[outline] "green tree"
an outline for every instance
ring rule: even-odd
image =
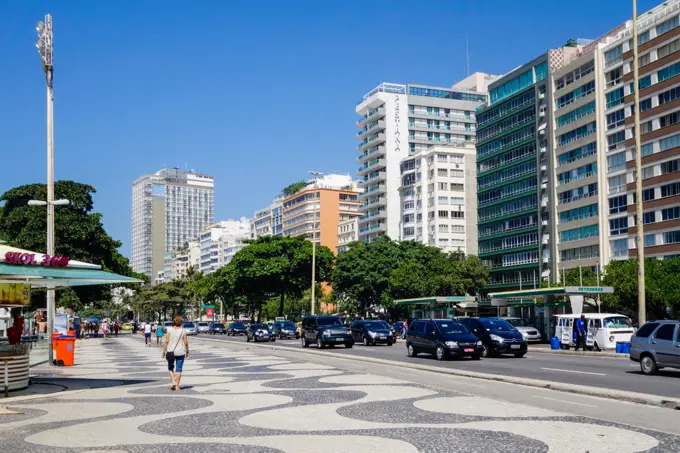
[[[312,243],[300,237],[269,236],[248,241],[248,245],[236,253],[231,263],[234,269],[234,289],[237,294],[245,296],[255,301],[258,307],[272,296],[279,296],[279,305],[278,316],[284,316],[286,295],[300,297],[305,288],[311,287]],[[333,264],[334,256],[328,247],[321,246],[316,248],[316,281],[328,281]]]
[[[284,197],[288,197],[293,195],[303,190],[306,185],[306,181],[301,181],[290,184],[282,189],[282,194]]]
[[[122,244],[108,235],[104,229],[102,222],[102,215],[93,211],[94,207],[92,196],[96,191],[92,186],[71,181],[56,181],[54,188],[56,199],[69,199],[70,205],[55,207],[55,254],[99,265],[105,270],[128,276],[135,276],[127,259],[118,250]],[[46,208],[41,206],[28,206],[28,200],[46,200],[46,184],[30,184],[11,189],[0,196],[0,203],[5,203],[0,213],[0,240],[10,245],[38,252],[46,251]],[[75,294],[82,305],[87,305],[110,299],[110,286],[105,285],[74,287]],[[69,294],[59,291],[58,298],[67,297],[67,300],[76,301]],[[34,292],[39,298],[45,292]],[[33,301],[38,304],[44,305],[44,301]]]

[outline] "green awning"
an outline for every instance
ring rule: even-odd
[[[0,263],[0,283],[25,283],[30,285],[35,288],[77,286],[109,284],[130,283],[141,283],[142,281],[134,278],[120,275],[96,269],[70,268],[57,268],[38,266],[22,266],[3,264]]]

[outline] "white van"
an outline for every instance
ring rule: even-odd
[[[611,349],[616,349],[616,342],[630,342],[631,338],[635,331],[628,317],[620,314],[604,313],[585,313],[587,329],[586,346],[597,351]],[[580,318],[580,314],[572,314],[568,315],[555,315],[555,336],[559,338],[562,349],[568,349],[572,346],[575,346],[574,339],[575,320]]]

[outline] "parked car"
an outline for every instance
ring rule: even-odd
[[[227,336],[246,335],[246,327],[243,323],[239,322],[233,322],[228,326],[227,331]]]
[[[364,346],[375,345],[379,343],[384,343],[391,347],[395,340],[393,331],[387,322],[379,320],[359,320],[354,322],[353,322],[350,329],[352,337],[355,343],[362,342]]]
[[[289,321],[278,321],[273,324],[272,334],[282,340],[288,338],[292,338],[299,339],[299,335],[297,330],[297,326],[293,322]]]
[[[506,321],[500,318],[470,318],[462,318],[458,321],[466,327],[481,340],[483,348],[482,357],[496,356],[500,354],[512,354],[519,358],[523,357],[527,353],[528,347],[527,342],[519,331]]]
[[[210,326],[210,333],[213,334],[225,334],[226,332],[225,325],[220,322],[212,322]]]
[[[209,333],[211,330],[210,324],[207,322],[198,322],[198,333]]]
[[[302,321],[302,325],[301,342],[303,347],[308,347],[311,343],[315,343],[320,350],[327,346],[332,347],[337,344],[343,344],[347,348],[351,348],[354,343],[349,329],[343,326],[339,318],[335,316],[305,316]]]
[[[266,324],[252,324],[246,328],[246,342],[254,341],[252,342],[265,341],[275,341],[275,337],[274,337]]]
[[[438,319],[422,319],[412,321],[406,333],[406,348],[408,357],[415,357],[419,352],[433,354],[437,360],[443,360],[449,357],[470,357],[475,360],[479,360],[485,350],[481,341],[462,324],[454,320]]]
[[[183,323],[182,327],[185,331],[186,335],[197,335],[198,333],[198,329],[195,323],[190,321],[187,321]]]
[[[536,327],[530,324],[526,319],[515,317],[505,317],[501,318],[509,323],[519,331],[528,343],[537,342],[542,342],[542,336]]]
[[[642,373],[649,375],[657,374],[660,369],[667,367],[680,369],[680,321],[674,320],[664,320],[662,321],[651,321],[644,324],[631,338],[630,359],[636,362],[639,362]]]
[[[162,329],[164,333],[167,333],[167,329],[170,327],[172,327],[173,323],[172,321],[164,321],[162,325]]]

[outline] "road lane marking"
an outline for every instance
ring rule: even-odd
[[[599,406],[580,403],[570,401],[553,398],[538,396],[533,395],[532,397],[547,400],[576,405],[588,407],[596,408]]]
[[[558,369],[552,368],[541,368],[542,370],[555,371],[571,373],[585,374],[592,375],[602,376],[606,376],[606,374],[590,372],[586,372],[573,370]]]

